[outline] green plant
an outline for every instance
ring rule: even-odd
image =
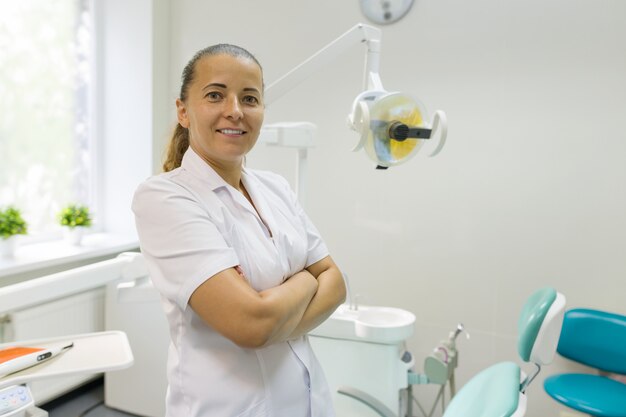
[[[6,239],[14,235],[27,233],[27,224],[21,215],[21,212],[17,209],[9,205],[6,209],[0,211],[0,236],[2,239]]]
[[[66,226],[71,228],[78,227],[86,227],[91,226],[92,221],[88,207],[83,205],[71,204],[64,208],[59,214],[59,221],[62,226]]]

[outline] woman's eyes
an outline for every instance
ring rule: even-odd
[[[211,101],[217,101],[221,99],[222,97],[222,95],[220,93],[216,92],[208,92],[205,97]]]
[[[251,95],[247,95],[241,98],[242,103],[250,105],[257,105],[260,103],[260,99],[258,97]],[[224,95],[219,92],[208,92],[205,96],[208,100],[212,102],[216,102],[220,101],[224,99]]]
[[[259,99],[257,97],[253,96],[245,96],[242,101],[247,104],[255,104],[255,105],[259,103]]]

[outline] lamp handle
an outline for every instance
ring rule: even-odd
[[[360,131],[361,133],[359,141],[352,150],[354,152],[362,149],[366,141],[369,134],[369,129],[364,128],[364,124],[365,125],[369,124],[370,115],[369,114],[369,105],[362,100],[359,100],[356,106],[358,110],[351,121],[352,126],[357,132]]]
[[[432,120],[431,127],[433,133],[440,128],[440,132],[439,141],[436,148],[430,153],[429,157],[433,157],[437,155],[443,148],[446,142],[447,134],[447,118],[445,113],[441,110],[437,110],[434,115]]]

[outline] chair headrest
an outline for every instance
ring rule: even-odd
[[[545,287],[534,292],[527,300],[522,310],[518,324],[518,353],[524,361],[543,365],[551,363],[555,354],[561,330],[565,308],[565,297],[553,288]]]

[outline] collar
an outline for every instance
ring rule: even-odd
[[[181,168],[188,172],[197,180],[205,184],[213,191],[223,188],[230,194],[233,199],[246,209],[250,211],[258,217],[258,213],[242,193],[235,189],[229,184],[205,161],[189,146],[182,158]],[[242,167],[242,175],[241,180],[246,188],[252,199],[259,204],[263,204],[256,192],[258,181],[245,167]]]

